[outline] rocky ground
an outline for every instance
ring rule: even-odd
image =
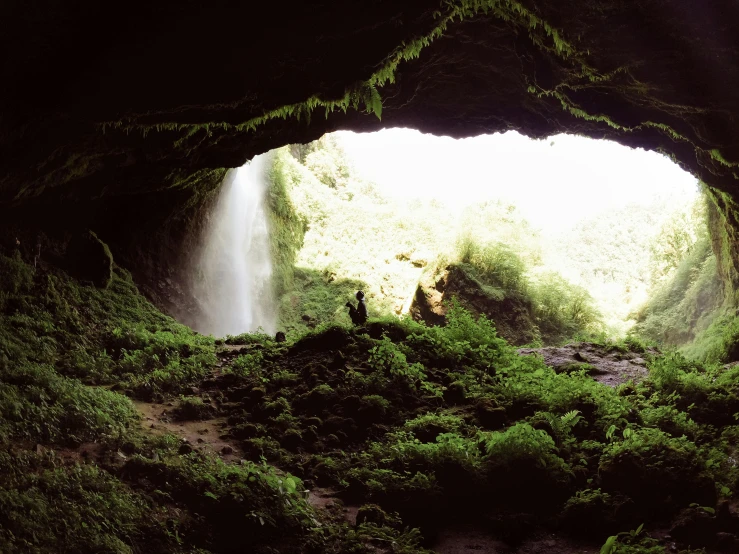
[[[648,375],[647,362],[650,357],[659,353],[656,349],[650,349],[644,352],[633,352],[610,348],[602,345],[591,343],[578,342],[559,347],[527,348],[517,349],[521,355],[540,355],[546,364],[558,372],[584,371],[598,382],[614,387],[630,381],[639,382]]]
[[[596,554],[606,535],[572,533],[567,522],[554,523],[551,513],[535,515],[523,507],[521,513],[488,515],[468,511],[480,501],[464,491],[467,504],[456,518],[450,515],[449,507],[460,506],[454,494],[447,500],[421,495],[420,505],[410,490],[391,493],[386,483],[382,492],[374,492],[367,485],[380,474],[361,474],[363,451],[378,449],[389,433],[401,431],[405,422],[437,408],[438,401],[418,395],[411,387],[398,383],[390,389],[377,383],[379,395],[363,394],[356,379],[366,379],[379,370],[368,363],[368,347],[384,333],[397,333],[396,340],[401,340],[401,329],[374,327],[367,336],[336,331],[314,335],[290,347],[255,343],[221,346],[213,374],[192,389],[192,397],[156,403],[136,402],[144,427],[156,433],[172,433],[182,440],[181,452],[199,451],[217,454],[228,463],[263,456],[277,467],[303,478],[309,504],[327,517],[338,517],[352,526],[373,517],[387,524],[395,517],[420,528],[426,537],[426,546],[441,554],[480,552],[503,554]],[[583,372],[597,382],[612,387],[631,381],[637,383],[647,377],[647,363],[657,350],[636,351],[591,343],[574,343],[567,346],[517,350],[520,355],[540,357],[561,376]],[[451,377],[444,379],[439,372],[438,376],[446,385],[443,395],[449,417],[485,428],[505,428],[521,407],[499,407],[487,400],[460,398]],[[650,527],[654,546],[676,552],[685,546],[670,537],[668,521]],[[426,427],[413,430],[418,442],[434,441],[447,424],[442,418],[430,420]],[[458,467],[450,478],[464,488],[464,468]],[[557,438],[551,424],[542,419],[539,428]],[[716,545],[715,537],[702,542]],[[429,501],[430,512],[420,506]],[[697,526],[688,518],[687,528]],[[434,513],[444,514],[440,520]]]

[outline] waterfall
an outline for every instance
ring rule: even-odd
[[[276,310],[271,281],[272,269],[265,197],[268,187],[267,172],[271,158],[265,154],[256,157],[241,168],[229,170],[224,179],[217,201],[208,221],[197,261],[193,286],[193,295],[199,307],[199,315],[194,324],[195,329],[203,333],[218,336],[233,335],[260,330],[272,334],[276,326]]]

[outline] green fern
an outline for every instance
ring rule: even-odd
[[[565,414],[560,418],[562,426],[568,430],[575,426],[581,418],[579,410],[571,410]]]

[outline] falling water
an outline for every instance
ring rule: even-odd
[[[224,179],[217,202],[208,222],[196,268],[193,291],[200,313],[194,326],[200,332],[217,336],[233,335],[260,330],[273,334],[275,327],[275,306],[271,282],[272,270],[265,198],[267,190],[268,155],[260,155],[240,168],[230,170]]]

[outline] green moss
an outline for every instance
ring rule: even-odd
[[[730,162],[724,158],[719,149],[711,149],[710,152],[711,157],[715,160],[728,167],[735,167],[739,166],[739,164]]]
[[[291,200],[289,188],[292,184],[288,181],[285,156],[289,156],[286,150],[282,148],[275,156],[269,172],[269,180],[270,184],[267,194],[267,210],[269,221],[273,271],[273,280],[275,293],[278,297],[284,294],[294,286],[294,269],[297,253],[302,246],[305,233],[307,229],[307,222],[304,217],[298,214]]]
[[[0,363],[5,360],[6,367],[32,374],[39,373],[53,379],[48,367],[60,375],[80,379],[89,384],[115,384],[138,389],[142,394],[150,395],[162,390],[176,391],[203,376],[215,360],[213,338],[200,336],[161,313],[137,292],[129,274],[119,269],[115,269],[107,289],[80,285],[63,272],[53,269],[37,269],[35,273],[16,253],[12,258],[0,254],[0,264],[14,267],[21,285],[2,295],[0,325]]]

